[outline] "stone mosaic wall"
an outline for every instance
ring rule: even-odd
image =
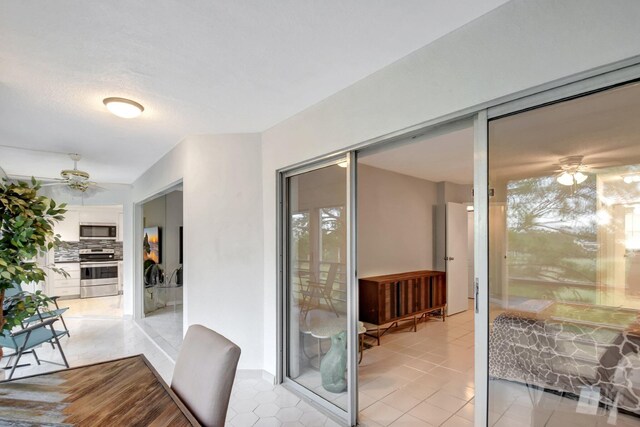
[[[54,260],[56,263],[61,262],[79,262],[79,249],[111,249],[115,250],[115,260],[122,260],[123,256],[123,243],[112,240],[83,240],[78,242],[64,242],[63,246],[54,250]]]

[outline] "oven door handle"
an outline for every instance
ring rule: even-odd
[[[90,268],[95,267],[118,267],[118,262],[102,262],[86,263],[82,263],[81,261],[80,266],[81,268],[88,267]]]

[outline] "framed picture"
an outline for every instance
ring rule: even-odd
[[[153,263],[158,265],[162,262],[161,239],[161,228],[156,226],[154,227],[144,227],[143,248],[143,260],[145,265]]]

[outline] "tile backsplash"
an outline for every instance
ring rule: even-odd
[[[54,250],[54,262],[79,262],[79,249],[111,249],[115,250],[115,260],[122,260],[123,256],[123,246],[122,242],[111,240],[81,240],[83,241],[69,242],[64,242],[64,245]]]

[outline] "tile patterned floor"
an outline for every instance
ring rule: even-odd
[[[474,341],[473,310],[468,310],[462,313],[448,317],[445,322],[433,319],[419,324],[417,332],[411,331],[409,326],[392,330],[381,338],[381,346],[376,346],[374,340],[366,340],[375,346],[365,351],[359,374],[360,393],[359,397],[361,425],[370,426],[473,426],[474,372]]]
[[[360,371],[360,424],[364,426],[425,426],[472,426],[474,410],[473,357],[473,311],[469,311],[447,318],[447,322],[431,321],[420,324],[417,334],[401,328],[382,337],[382,346],[366,349]],[[167,382],[171,380],[174,363],[133,320],[119,317],[119,297],[111,299],[96,299],[64,302],[71,307],[66,317],[72,336],[62,340],[70,365],[75,366],[141,353],[147,357]],[[491,382],[493,401],[490,412],[491,425],[498,427],[544,426],[553,427],[596,427],[613,426],[628,427],[640,425],[640,419],[612,412],[598,411],[595,417],[576,413],[576,401],[506,382]],[[234,427],[251,426],[338,426],[335,422],[309,404],[281,386],[276,386],[250,372],[239,372],[232,392],[226,425]],[[59,365],[43,364],[17,369],[16,377],[59,369]],[[42,359],[60,362],[59,354],[49,346],[43,346],[38,353]],[[5,371],[0,371],[0,379],[4,378]],[[25,360],[33,363],[30,355]]]
[[[239,427],[252,426],[285,426],[289,427],[306,426],[340,426],[338,424],[316,409],[307,402],[281,386],[275,386],[262,379],[254,378],[243,378],[241,372],[234,385],[227,417],[227,426]]]
[[[170,380],[173,369],[173,361],[164,355],[130,319],[108,319],[64,316],[72,336],[62,338],[61,342],[68,361],[71,366],[77,366],[143,353],[159,372],[165,380]],[[32,363],[30,367],[16,369],[16,376],[21,376],[61,369],[61,366],[45,363],[39,366],[34,363],[32,356],[28,355],[23,359]],[[50,345],[45,345],[38,349],[38,355],[41,359],[61,363],[62,361],[58,351],[53,349]],[[5,376],[5,371],[0,371],[0,377]]]
[[[473,425],[474,411],[474,335],[473,310],[471,304],[468,311],[447,318],[445,322],[430,321],[420,324],[417,332],[411,332],[409,328],[397,329],[382,338],[382,345],[367,350],[360,368],[360,395],[361,425],[372,426],[425,426],[464,427]],[[599,408],[594,416],[578,413],[578,401],[514,383],[494,380],[490,382],[490,395],[489,424],[495,427],[524,427],[535,426],[558,427],[593,427],[616,426],[623,427],[640,426],[640,418]]]

